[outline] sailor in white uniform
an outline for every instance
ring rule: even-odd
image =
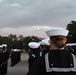
[[[52,29],[47,31],[46,32],[50,39],[50,44],[51,50],[46,54],[45,55],[45,56],[40,57],[32,66],[28,72],[27,75],[51,75],[53,73],[57,74],[58,73],[63,72],[67,73],[68,72],[76,72],[76,64],[75,66],[76,63],[75,56],[72,54],[67,50],[65,50],[66,43],[67,41],[67,37],[66,36],[68,35],[68,31],[64,29],[60,28],[54,28],[56,29]]]

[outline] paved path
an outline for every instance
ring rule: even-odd
[[[26,74],[28,70],[28,63],[27,62],[28,58],[28,54],[26,53],[27,54],[22,53],[21,56],[21,61],[19,63],[12,67],[10,65],[11,63],[9,58],[8,67],[8,71],[6,75],[26,75]]]

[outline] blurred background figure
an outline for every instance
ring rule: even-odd
[[[45,55],[48,51],[49,53],[50,47],[50,45],[49,38],[45,38],[43,39],[38,43],[40,43],[40,47],[41,53],[40,51],[40,56]]]
[[[8,63],[9,55],[9,51],[7,49],[7,44],[3,44],[1,45],[0,46],[0,75],[4,75],[7,74],[8,68]]]
[[[12,49],[11,52],[11,67],[15,66],[17,64],[21,61],[21,50],[19,49]]]
[[[29,48],[29,52],[28,65],[29,70],[30,68],[35,61],[40,57],[40,43],[36,42],[29,42],[28,44]]]
[[[66,46],[67,51],[68,50],[76,56],[76,43],[67,43]]]

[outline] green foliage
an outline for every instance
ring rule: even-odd
[[[31,36],[23,37],[23,35],[21,35],[18,37],[15,35],[11,34],[6,37],[4,37],[0,36],[0,44],[7,44],[8,49],[13,49],[11,48],[16,49],[16,48],[19,49],[26,49],[24,50],[28,51],[28,43],[32,41],[39,42],[41,38],[39,38],[36,36]]]
[[[76,43],[76,21],[71,21],[68,25],[67,23],[67,28],[65,28],[69,31],[68,38],[69,39],[68,42],[71,42]]]

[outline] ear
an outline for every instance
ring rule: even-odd
[[[67,38],[65,39],[66,41],[67,43]]]
[[[54,42],[50,39],[49,42],[51,44]]]

